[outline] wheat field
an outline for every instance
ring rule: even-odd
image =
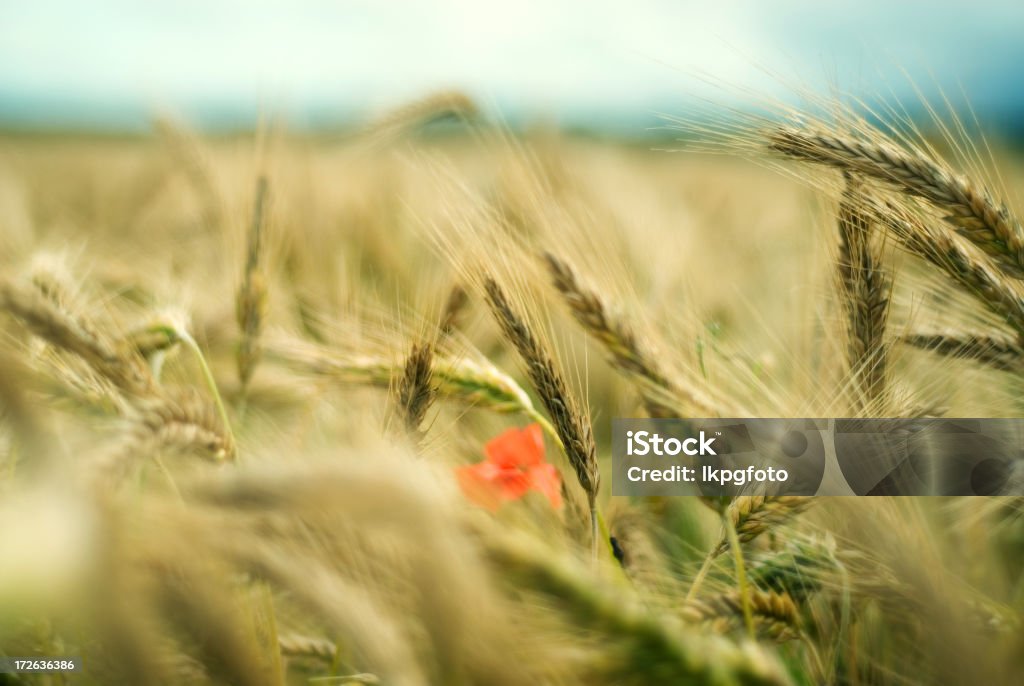
[[[514,132],[479,117],[466,97],[442,93],[345,135],[311,137],[270,121],[252,134],[205,136],[167,119],[143,137],[4,135],[0,150],[0,654],[83,657],[79,674],[0,675],[0,684],[1017,684],[1024,674],[1024,520],[1019,497],[632,499],[610,496],[610,426],[614,417],[1017,417],[1024,364],[1024,237],[1008,189],[1021,188],[1024,164],[1007,145],[987,148],[957,128],[899,135],[847,114],[835,120],[678,125],[678,139],[655,145],[575,137],[542,127]],[[499,449],[530,452],[536,460],[495,492],[480,462]],[[455,123],[426,125],[438,112],[459,114]]]

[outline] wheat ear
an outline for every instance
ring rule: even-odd
[[[241,334],[236,357],[239,379],[244,393],[259,361],[261,352],[259,339],[265,317],[267,293],[266,280],[260,264],[262,251],[264,225],[268,191],[268,183],[266,177],[260,176],[257,182],[252,221],[248,237],[245,266],[241,284],[236,295],[236,318]]]
[[[675,683],[734,684],[789,684],[790,680],[764,651],[752,643],[740,648],[716,637],[704,636],[688,631],[670,618],[655,614],[617,589],[613,592],[590,581],[582,571],[531,544],[506,536],[488,536],[485,541],[489,557],[500,569],[531,589],[541,592],[555,600],[582,625],[629,644],[629,649],[620,656],[629,663],[625,667],[634,680],[662,682],[668,679]]]
[[[441,316],[439,327],[442,334],[446,336],[450,335],[456,331],[459,327],[464,313],[469,301],[469,296],[467,291],[459,284],[455,284],[451,289]]]
[[[723,530],[715,547],[707,554],[686,595],[686,601],[690,602],[696,597],[715,559],[728,550],[732,545],[751,541],[774,526],[797,514],[810,505],[811,498],[799,496],[738,496],[731,501],[723,514]],[[737,557],[737,570],[739,574],[742,567],[742,559]]]
[[[726,511],[726,515],[730,520],[741,543],[747,543],[774,527],[784,522],[810,506],[812,498],[803,496],[739,496],[732,501]],[[715,552],[715,556],[725,552],[729,546],[728,538],[724,534]]]
[[[121,390],[134,395],[147,395],[153,392],[155,385],[153,378],[141,357],[129,354],[113,345],[100,335],[86,322],[80,320],[35,288],[25,288],[10,282],[1,282],[0,287],[0,307],[19,319],[31,332],[55,346],[80,357]]]
[[[884,203],[876,206],[875,212],[881,222],[907,251],[923,258],[942,270],[962,288],[980,300],[987,308],[1000,317],[1020,335],[1024,335],[1024,300],[1015,282],[1006,278],[987,258],[972,253],[956,237],[941,229],[930,226],[913,215],[892,203]]]
[[[886,182],[908,194],[923,198],[947,213],[945,218],[958,232],[992,258],[1004,273],[1016,279],[1024,278],[1024,232],[1018,220],[982,186],[964,176],[954,173],[918,151],[910,152],[885,141],[868,141],[835,133],[787,128],[778,128],[767,133],[769,147],[790,157],[824,164]]]
[[[173,491],[177,494],[177,487],[163,461],[163,456],[198,456],[216,462],[234,459],[236,447],[230,434],[223,431],[217,412],[193,390],[179,392],[163,392],[156,396],[137,401],[132,409],[124,441],[118,448],[105,454],[93,467],[97,484],[117,483],[140,458],[151,458],[165,475]]]
[[[842,586],[842,576],[846,570],[838,558],[834,540],[809,537],[793,537],[780,549],[767,551],[748,558],[749,564],[748,577],[753,585],[759,588],[790,595],[797,603],[830,584]]]
[[[294,634],[281,634],[278,638],[279,649],[282,655],[289,657],[312,657],[331,663],[335,660],[338,654],[338,647],[330,640]]]
[[[153,321],[130,331],[117,341],[116,345],[124,354],[134,353],[148,359],[155,355],[169,351],[181,342],[173,325],[160,321]]]
[[[505,337],[516,349],[524,363],[529,377],[548,413],[559,436],[562,448],[587,496],[591,515],[593,553],[597,556],[598,542],[596,499],[600,485],[600,474],[596,458],[596,449],[589,420],[582,413],[552,359],[523,319],[515,312],[499,284],[488,276],[484,284],[488,304]]]
[[[886,354],[884,334],[888,311],[890,285],[887,278],[880,268],[880,253],[872,236],[872,217],[864,208],[864,197],[858,180],[847,174],[845,187],[838,211],[838,227],[840,239],[838,267],[840,282],[844,295],[843,302],[847,317],[847,354],[850,371],[859,379],[865,402],[870,403],[882,397],[886,383]]]
[[[721,412],[710,399],[703,397],[694,389],[684,392],[660,367],[650,354],[642,349],[635,334],[629,325],[611,315],[604,301],[597,292],[582,285],[571,265],[547,251],[543,256],[554,285],[568,306],[575,320],[606,349],[612,364],[637,385],[648,412],[655,417],[680,417],[692,415],[694,411],[703,416],[717,416]]]
[[[413,130],[420,126],[448,117],[455,117],[463,121],[470,121],[480,112],[475,101],[465,93],[454,90],[436,92],[394,108],[382,114],[365,128],[360,135],[370,138],[396,135]]]
[[[800,632],[799,609],[789,593],[751,589],[747,595],[758,637],[778,641],[790,640],[799,636]],[[738,592],[730,591],[704,599],[693,601],[685,606],[682,612],[684,618],[692,622],[704,624],[717,633],[724,633],[736,629],[743,621],[743,602]]]
[[[547,419],[535,408],[528,394],[515,380],[491,364],[478,362],[468,358],[454,358],[433,356],[431,373],[435,393],[438,398],[453,400],[498,413],[521,413],[540,423],[546,432],[556,440],[560,440],[557,432]],[[325,377],[345,383],[365,385],[388,389],[404,363],[377,356],[367,355],[342,356],[311,345],[269,345],[266,351],[268,358],[317,376]]]
[[[434,398],[432,375],[433,346],[429,344],[414,344],[405,364],[402,376],[398,384],[398,395],[397,400],[399,412],[407,434],[418,443],[421,436],[420,427]]]
[[[134,433],[138,446],[182,452],[197,452],[217,461],[232,459],[236,453],[232,435],[224,431],[218,411],[209,405],[198,393],[192,392],[177,393],[165,393],[159,398],[140,403],[137,429]]]
[[[930,334],[912,334],[901,337],[901,341],[908,345],[950,357],[972,360],[1001,371],[1021,372],[1024,367],[1024,349],[1015,341],[1000,337],[978,334],[966,334],[949,332]]]

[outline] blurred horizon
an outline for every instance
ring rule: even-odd
[[[262,113],[282,118],[294,129],[312,131],[341,127],[439,89],[459,89],[512,126],[542,120],[564,128],[639,137],[664,124],[663,116],[692,110],[703,100],[742,108],[775,98],[795,102],[799,92],[843,92],[868,102],[897,101],[912,112],[924,109],[920,102],[969,104],[984,128],[1024,137],[1024,100],[1018,70],[1024,59],[1024,4],[1007,1],[927,3],[841,2],[723,0],[712,5],[664,0],[601,3],[527,0],[511,6],[456,0],[392,2],[311,0],[219,0],[140,3],[118,0],[78,3],[67,0],[38,0],[0,8],[0,130],[139,132],[149,129],[154,112],[168,112],[208,132],[251,129]]]

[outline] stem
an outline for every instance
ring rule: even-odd
[[[703,563],[689,589],[685,598],[685,602],[689,602],[695,598],[715,558],[714,551],[710,551],[705,558]]]
[[[600,542],[602,535],[609,558],[614,560],[614,553],[611,547],[609,532],[602,516],[597,508],[593,499],[589,499],[592,541],[592,561],[596,567],[599,558]],[[552,438],[562,452],[566,453],[564,444],[554,426],[539,412],[534,408],[524,409],[525,414],[540,425],[545,432]]]
[[[179,329],[177,333],[180,339],[192,350],[196,357],[205,380],[213,396],[218,413],[224,429],[232,445],[236,445],[231,425],[214,377],[199,346],[193,337],[185,329]]]
[[[603,516],[599,510],[595,510],[598,530],[604,543],[604,547],[608,554],[609,559],[615,561],[615,554],[610,540],[611,535]]]
[[[544,432],[548,434],[555,442],[558,446],[560,450],[565,451],[564,445],[557,431],[551,423],[539,412],[535,408],[523,409],[523,411],[528,417],[539,424]]]
[[[733,553],[737,582],[745,623],[749,636],[752,640],[756,640],[756,635],[749,595],[749,591],[746,577],[742,551],[736,530],[728,513],[723,513],[723,520]]]

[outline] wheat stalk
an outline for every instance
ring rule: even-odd
[[[228,558],[251,575],[288,592],[296,603],[308,613],[321,619],[332,629],[350,635],[367,660],[390,672],[383,679],[388,683],[427,684],[426,679],[409,646],[403,639],[400,623],[376,597],[361,591],[361,587],[339,575],[333,565],[312,555],[286,555],[281,551],[262,548],[258,545],[240,545],[232,540],[227,547]]]
[[[34,259],[29,276],[31,283],[45,298],[61,309],[67,309],[69,300],[68,286],[70,279],[63,261],[55,261],[51,255],[43,254]]]
[[[125,354],[137,354],[144,358],[148,359],[155,355],[169,351],[181,342],[174,326],[162,321],[156,321],[128,332],[116,343],[116,347]]]
[[[167,476],[173,492],[177,489],[162,460],[163,455],[197,455],[218,463],[233,459],[236,453],[233,437],[223,429],[216,411],[193,390],[165,391],[156,396],[137,401],[130,411],[129,423],[123,435],[124,439],[119,448],[105,453],[94,468],[95,483],[118,482],[139,457],[150,457]]]
[[[1007,279],[985,257],[973,254],[952,235],[930,226],[913,215],[891,203],[882,203],[875,206],[874,212],[897,240],[908,252],[920,256],[942,270],[965,290],[980,300],[987,308],[1000,317],[1019,334],[1024,335],[1024,300],[1015,282]]]
[[[791,157],[820,163],[880,180],[898,188],[907,194],[923,198],[948,213],[945,218],[958,232],[992,258],[1004,273],[1016,279],[1024,278],[1024,232],[1018,220],[982,186],[964,176],[952,172],[919,151],[910,152],[883,140],[868,141],[829,132],[779,128],[767,133],[769,148]]]
[[[282,634],[277,638],[281,654],[287,657],[313,657],[333,664],[338,654],[338,647],[331,641],[326,639],[312,637],[296,634]]]
[[[447,117],[455,117],[466,122],[478,114],[479,108],[470,96],[462,92],[454,90],[446,90],[433,93],[419,99],[401,105],[382,114],[364,128],[360,135],[369,138],[393,137],[428,123]]]
[[[1018,342],[1001,337],[978,334],[965,334],[957,332],[928,334],[909,334],[901,337],[900,341],[910,346],[934,352],[949,357],[972,360],[998,370],[1004,371],[1021,372],[1024,367],[1024,350]]]
[[[557,440],[558,434],[546,419],[537,411],[525,390],[512,378],[491,364],[463,357],[457,358],[435,356],[432,360],[431,375],[437,397],[447,400],[453,400],[501,414],[521,413],[542,424],[551,436]],[[294,343],[268,345],[266,352],[269,358],[314,375],[325,377],[349,384],[358,384],[388,389],[404,367],[402,361],[371,355],[342,355],[330,353],[316,346]]]
[[[432,375],[433,346],[429,344],[414,344],[404,366],[403,373],[398,385],[398,408],[408,435],[418,442],[420,435],[420,427],[434,398]]]
[[[235,445],[231,435],[225,432],[216,409],[203,400],[197,392],[165,393],[159,398],[141,402],[135,432],[137,445],[151,448],[203,454],[216,461],[229,460],[235,456]]]
[[[242,282],[236,294],[236,319],[241,333],[236,358],[239,379],[244,393],[259,361],[261,352],[259,339],[265,317],[267,293],[266,280],[260,264],[263,241],[262,237],[267,203],[268,183],[265,175],[258,178],[252,221],[247,244],[246,259]]]
[[[460,285],[456,284],[451,289],[441,316],[439,327],[442,334],[446,336],[450,335],[458,329],[465,310],[469,302],[469,296],[467,291]]]
[[[847,315],[848,363],[851,371],[860,380],[865,402],[870,403],[882,397],[886,383],[886,355],[884,333],[888,310],[890,285],[887,278],[879,267],[881,255],[872,239],[870,214],[864,211],[864,197],[859,183],[847,174],[846,185],[838,211],[838,224],[840,240],[839,267],[840,282],[845,296],[843,302]]]
[[[762,553],[750,558],[749,579],[756,587],[790,595],[795,601],[802,601],[811,594],[823,588],[831,578],[840,576],[844,568],[838,558],[834,541],[797,537],[788,541],[783,548]]]
[[[765,591],[750,589],[747,597],[751,610],[758,637],[778,641],[784,641],[796,638],[800,635],[799,610],[792,596],[785,592]],[[700,600],[692,601],[683,608],[682,616],[691,622],[704,624],[717,633],[725,633],[736,629],[743,621],[743,602],[738,592],[731,591]]]
[[[622,593],[621,589],[606,589],[590,581],[583,571],[526,542],[510,536],[489,535],[485,541],[488,555],[504,573],[510,574],[531,589],[544,593],[565,607],[581,625],[600,632],[618,641],[628,641],[628,647],[621,656],[628,664],[629,674],[635,677],[643,675],[662,681],[715,684],[787,684],[790,680],[763,651],[752,644],[740,648],[728,642],[687,632],[668,618],[654,613]]]
[[[161,401],[167,400],[154,375],[133,345],[126,342],[112,343],[98,333],[90,323],[75,317],[43,294],[41,290],[21,288],[10,282],[0,282],[0,307],[17,317],[34,333],[56,346],[80,357],[97,372],[126,394],[131,402],[139,403],[154,399]],[[173,322],[159,322],[152,328],[160,340],[184,343],[194,354],[214,399],[223,430],[228,435],[224,457],[234,457],[234,441],[231,435],[231,425],[214,377],[198,344],[183,326]]]
[[[19,319],[31,332],[55,346],[81,358],[122,391],[135,395],[148,395],[153,392],[155,384],[154,379],[140,357],[118,349],[95,331],[93,327],[56,304],[37,289],[21,287],[12,282],[0,282],[0,307]]]
[[[803,496],[739,496],[732,501],[726,511],[726,516],[735,530],[740,543],[748,543],[773,527],[784,522],[810,506],[812,498]],[[723,535],[718,545],[713,552],[714,556],[720,555],[730,547],[728,537]]]
[[[746,602],[748,588],[745,577],[745,568],[739,546],[754,539],[774,526],[785,521],[810,505],[811,498],[800,496],[739,496],[733,498],[723,513],[723,530],[717,543],[705,557],[686,594],[686,602],[691,602],[696,598],[715,560],[732,547],[734,551],[737,573],[740,584],[740,596],[749,627],[751,627],[751,606]]]
[[[886,562],[877,558],[873,551],[864,551],[853,549],[837,550],[834,541],[811,538],[797,538],[787,542],[782,549],[764,553],[752,559],[751,580],[759,586],[781,594],[788,594],[798,603],[813,593],[831,590],[889,604],[900,611],[921,612],[921,602],[928,602],[920,594],[918,589],[902,580]],[[1019,617],[1012,610],[980,591],[968,590],[966,601],[971,617],[979,626],[1000,631],[1013,630],[1019,623]]]
[[[272,686],[276,681],[267,674],[267,659],[253,633],[246,625],[244,615],[231,596],[231,587],[223,582],[215,584],[212,566],[198,557],[189,560],[158,558],[147,560],[148,567],[155,575],[154,593],[156,604],[163,610],[162,616],[183,633],[197,638],[197,647],[203,668],[215,682]]]
[[[607,350],[611,363],[637,385],[648,412],[655,417],[684,417],[696,413],[702,416],[719,416],[722,410],[709,398],[703,397],[695,388],[684,391],[668,377],[651,355],[642,349],[635,334],[629,325],[611,315],[604,301],[597,292],[581,285],[571,265],[547,251],[543,256],[555,287],[563,297],[576,321]]]
[[[492,278],[487,277],[484,284],[488,304],[505,337],[519,353],[532,383],[551,418],[560,440],[561,446],[587,496],[591,514],[593,551],[596,558],[598,546],[596,499],[600,485],[600,475],[596,458],[596,448],[589,420],[583,415],[551,357],[526,323],[513,309],[501,287]]]

